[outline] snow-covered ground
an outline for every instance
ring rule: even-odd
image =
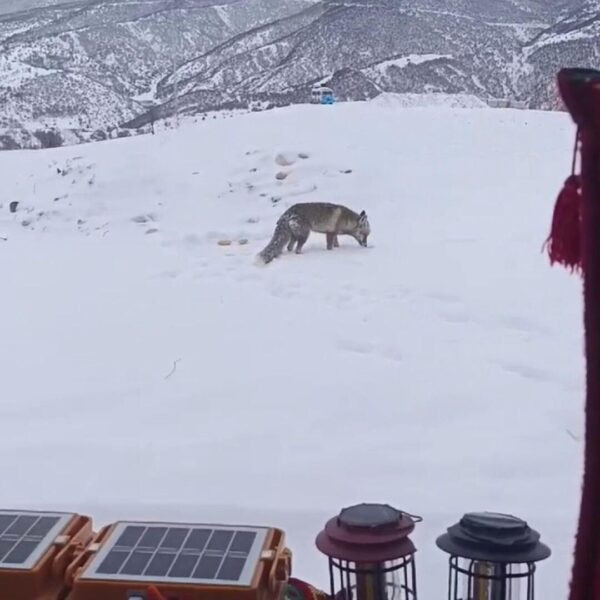
[[[538,570],[538,595],[551,600],[566,597],[580,489],[583,417],[583,374],[580,280],[550,266],[540,249],[549,225],[554,198],[569,168],[573,129],[566,115],[507,110],[422,108],[409,109],[378,103],[303,106],[208,121],[155,135],[48,151],[0,153],[0,268],[2,275],[0,373],[0,450],[3,455],[0,502],[3,507],[67,509],[93,515],[96,525],[127,518],[270,524],[286,529],[296,575],[326,587],[326,562],[312,544],[324,521],[344,506],[361,501],[383,501],[425,517],[414,533],[421,599],[443,598],[448,560],[434,545],[435,537],[468,510],[499,510],[525,517],[555,552]],[[303,255],[286,255],[266,267],[257,267],[253,257],[268,241],[278,215],[294,201],[337,201],[368,213],[372,228],[369,249],[343,238],[341,248],[327,252],[323,235],[312,235]],[[295,164],[282,168],[275,159],[283,151]],[[11,201],[19,201],[17,213],[8,212]]]
[[[450,94],[437,92],[421,94],[384,92],[375,97],[371,102],[375,106],[381,106],[389,109],[412,108],[440,108],[444,109],[455,108],[487,108],[488,104],[483,100],[475,96],[466,93]]]

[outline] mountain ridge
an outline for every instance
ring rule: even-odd
[[[311,87],[318,82],[330,82],[340,100],[365,100],[383,92],[417,94],[469,94],[490,102],[514,101],[538,109],[560,109],[554,88],[554,73],[566,62],[590,67],[600,63],[600,0],[580,0],[566,4],[533,0],[345,0],[71,0],[0,15],[0,148],[40,146],[39,132],[53,131],[65,144],[127,133],[127,129],[147,127],[153,121],[179,113],[200,114],[212,110],[271,106],[309,101]]]

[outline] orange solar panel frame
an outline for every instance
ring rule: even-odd
[[[73,559],[89,542],[93,538],[92,523],[89,517],[77,515],[73,515],[57,537],[32,568],[24,569],[10,568],[0,564],[0,600],[63,600],[67,591],[65,584],[65,574],[70,563]]]
[[[0,511],[23,520],[34,516],[59,517],[64,523],[58,521],[41,540],[38,546],[25,561],[12,563],[7,560],[0,561],[0,600],[130,600],[134,598],[145,600],[281,600],[291,572],[292,553],[285,545],[285,533],[280,529],[268,527],[253,528],[246,526],[211,526],[228,528],[234,531],[253,530],[261,532],[252,551],[252,562],[248,553],[243,579],[230,583],[223,578],[212,582],[208,579],[201,581],[157,577],[155,581],[150,577],[138,578],[112,573],[108,577],[89,568],[96,558],[96,566],[113,547],[110,537],[121,523],[113,523],[94,533],[91,518],[72,513],[11,511]],[[28,535],[22,527],[20,532],[4,532],[4,539],[12,534],[13,544],[31,543],[36,538],[30,529]],[[152,526],[186,527],[191,529],[209,526],[198,524],[194,525],[174,523],[167,524],[153,523]]]
[[[85,577],[85,573],[90,564],[116,526],[112,524],[103,528],[92,541],[66,569],[66,583],[70,592],[64,600],[126,600],[135,597],[151,600],[148,590],[152,586],[167,600],[277,600],[281,597],[291,571],[291,551],[285,547],[285,537],[283,531],[275,528],[268,529],[261,553],[249,585],[226,585],[220,584],[171,582],[165,579],[151,582],[143,582],[133,579],[129,581],[125,575],[120,578],[103,579],[97,573],[93,578]]]

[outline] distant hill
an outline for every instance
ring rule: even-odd
[[[0,15],[0,147],[9,148],[92,139],[115,135],[118,127],[143,128],[157,118],[169,118],[176,111],[192,114],[227,108],[245,108],[259,101],[264,106],[308,101],[311,87],[318,82],[329,82],[340,100],[364,100],[385,92],[405,94],[465,94],[485,101],[511,99],[533,108],[558,108],[553,76],[562,65],[600,66],[600,0],[581,0],[566,3],[531,0],[232,0],[124,0],[117,2],[90,0],[62,3],[40,0],[12,1],[2,9],[36,5],[29,10]],[[56,131],[54,137],[39,132]]]

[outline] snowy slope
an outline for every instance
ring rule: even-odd
[[[538,528],[555,553],[539,570],[538,596],[551,600],[565,598],[580,487],[583,421],[580,281],[549,265],[539,249],[547,231],[555,194],[569,166],[573,129],[564,114],[478,109],[408,109],[382,101],[325,107],[302,106],[187,125],[178,131],[56,150],[1,153],[0,268],[3,274],[0,418],[3,426],[2,504],[12,507],[52,507],[92,513],[97,525],[126,517],[264,523],[283,526],[294,554],[294,574],[326,587],[326,563],[313,547],[314,537],[327,518],[344,505],[363,500],[386,501],[424,517],[415,534],[422,599],[443,598],[448,560],[434,547],[434,538],[465,511],[485,509],[515,512]],[[346,239],[338,250],[326,251],[323,236],[312,235],[302,256],[286,255],[265,268],[256,267],[253,258],[269,238],[278,215],[293,202],[310,200],[338,201],[368,212],[373,231],[367,250]],[[280,151],[297,158],[289,168],[275,163]],[[15,215],[8,211],[10,201],[20,202]],[[283,181],[274,177],[283,169],[290,173]],[[219,239],[232,239],[232,246],[218,246]]]

